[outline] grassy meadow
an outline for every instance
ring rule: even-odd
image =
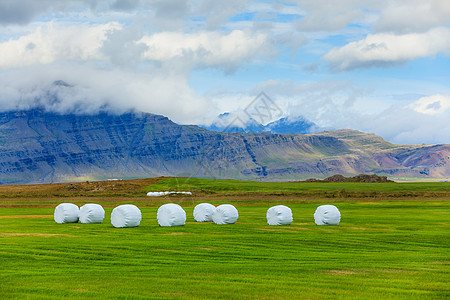
[[[449,249],[450,183],[361,184],[351,183],[270,183],[174,178],[153,179],[115,182],[0,187],[0,298],[99,299],[260,299],[445,299],[450,297],[449,275],[450,253]],[[53,208],[61,202],[71,202],[80,206],[86,203],[100,203],[105,208],[106,216],[103,224],[56,224],[53,220]],[[229,203],[237,207],[240,217],[235,225],[221,225],[195,222],[192,216],[193,206],[203,202],[218,204]],[[110,224],[110,213],[116,205],[132,202],[142,210],[143,218],[140,227],[117,229]],[[156,220],[156,211],[160,205],[169,202],[179,203],[187,212],[187,225],[178,227],[159,227]],[[293,210],[294,222],[289,226],[270,226],[266,224],[265,214],[269,206],[285,203]],[[340,226],[315,226],[313,216],[315,209],[322,204],[335,204],[342,216]],[[145,191],[188,190],[195,192],[193,196],[145,197]]]
[[[271,182],[249,181],[208,179],[186,178],[162,178],[145,189],[151,191],[169,190],[176,189],[210,193],[226,193],[235,192],[239,193],[248,192],[293,192],[298,194],[312,192],[317,196],[317,192],[323,192],[346,191],[350,193],[365,192],[405,192],[409,193],[414,192],[450,192],[450,182],[410,182],[398,183],[394,182],[380,183],[375,184],[371,183],[349,182],[307,182],[303,181],[293,182]]]

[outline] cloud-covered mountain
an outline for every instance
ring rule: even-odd
[[[287,133],[294,134],[306,134],[322,131],[324,130],[312,122],[301,116],[294,118],[283,117],[275,121],[270,122],[266,125],[262,125],[253,118],[249,118],[245,121],[234,114],[225,113],[218,116],[216,120],[210,126],[200,125],[200,127],[213,131],[224,132],[259,133],[274,133],[283,134]]]
[[[41,183],[120,178],[163,176],[183,176],[261,180],[293,180],[314,177],[323,178],[339,173],[347,176],[362,173],[376,173],[380,175],[422,177],[450,177],[450,145],[421,146],[404,146],[390,144],[378,136],[351,130],[342,130],[303,135],[299,134],[239,133],[226,133],[209,131],[196,126],[184,126],[176,124],[163,116],[144,113],[132,113],[118,114],[100,113],[91,115],[61,114],[36,109],[23,111],[8,111],[0,114],[0,184]]]
[[[67,0],[63,1],[41,0],[0,0],[0,111],[34,109],[36,105],[61,114],[74,112],[92,114],[107,109],[117,113],[134,110],[154,113],[166,116],[180,124],[210,124],[217,115],[225,111],[240,112],[248,108],[257,95],[264,91],[289,119],[301,115],[321,127],[332,128],[351,128],[366,132],[373,132],[393,143],[409,144],[426,143],[450,143],[450,92],[448,83],[450,79],[450,0],[311,1],[230,0],[226,1],[200,0]],[[58,80],[63,80],[71,86],[51,85]]]

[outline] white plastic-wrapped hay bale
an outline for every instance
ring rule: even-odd
[[[196,222],[213,222],[212,217],[216,209],[217,208],[213,205],[208,203],[203,203],[196,205],[193,212],[193,216]]]
[[[155,197],[163,195],[160,193],[162,192],[149,192],[148,191],[147,196],[151,196]]]
[[[180,205],[172,203],[168,203],[170,204],[165,204],[160,207],[159,208],[157,212],[157,220],[159,225],[162,226],[182,226],[185,224],[186,220],[186,213],[182,207]]]
[[[85,204],[80,208],[79,217],[79,221],[82,223],[102,223],[103,220],[105,216],[105,212],[102,206],[98,204]]]
[[[238,211],[233,205],[229,204],[224,204],[217,207],[212,217],[214,223],[217,224],[234,224],[237,220],[239,216]]]
[[[70,203],[62,203],[57,206],[56,207],[54,213],[54,219],[56,223],[74,223],[78,222],[79,218],[79,208],[77,205]]]
[[[314,214],[315,223],[318,225],[339,225],[340,220],[341,216],[340,212],[336,206],[332,205],[322,205],[317,208]]]
[[[293,216],[292,211],[289,207],[282,205],[279,205],[271,207],[267,210],[266,218],[267,216],[267,221],[268,225],[289,225],[291,224],[293,220]]]
[[[192,195],[192,192],[187,191],[166,191],[162,192],[149,192],[148,191],[147,196],[152,196],[156,197],[161,196],[173,194],[181,194]]]
[[[126,205],[121,205],[114,208],[111,214],[111,223],[114,227],[118,228],[131,227],[135,227],[139,226],[142,219],[142,215],[140,210],[137,206],[130,204],[124,204]]]

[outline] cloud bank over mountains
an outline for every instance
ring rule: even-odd
[[[209,124],[220,113],[243,111],[262,90],[291,118],[302,115],[323,127],[357,129],[376,133],[395,143],[450,143],[450,106],[450,74],[450,2],[445,0],[377,1],[344,0],[335,2],[322,0],[286,1],[271,3],[265,1],[161,0],[92,1],[84,0],[53,1],[47,0],[0,0],[0,110],[25,109],[39,106],[57,112],[93,113],[106,109],[117,112],[135,109],[165,115],[182,124]],[[57,80],[66,82],[71,86],[53,85]]]

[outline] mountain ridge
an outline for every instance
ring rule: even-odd
[[[315,134],[224,133],[209,131],[194,125],[178,125],[166,117],[147,113],[132,112],[116,115],[105,112],[92,115],[60,114],[36,110],[0,113],[0,184],[46,183],[97,180],[112,178],[131,178],[165,176],[247,179],[252,180],[300,180],[313,177],[324,178],[337,174],[352,176],[362,173],[375,173],[379,175],[405,177],[450,177],[450,145],[394,145],[373,134],[367,134],[352,130],[329,131]]]
[[[198,126],[211,131],[223,132],[258,133],[294,134],[307,134],[321,131],[321,128],[314,123],[301,116],[291,119],[287,117],[283,117],[277,120],[271,122],[265,125],[261,124],[251,117],[245,121],[236,114],[224,113],[219,115],[213,123],[207,126],[205,125],[200,125]]]

